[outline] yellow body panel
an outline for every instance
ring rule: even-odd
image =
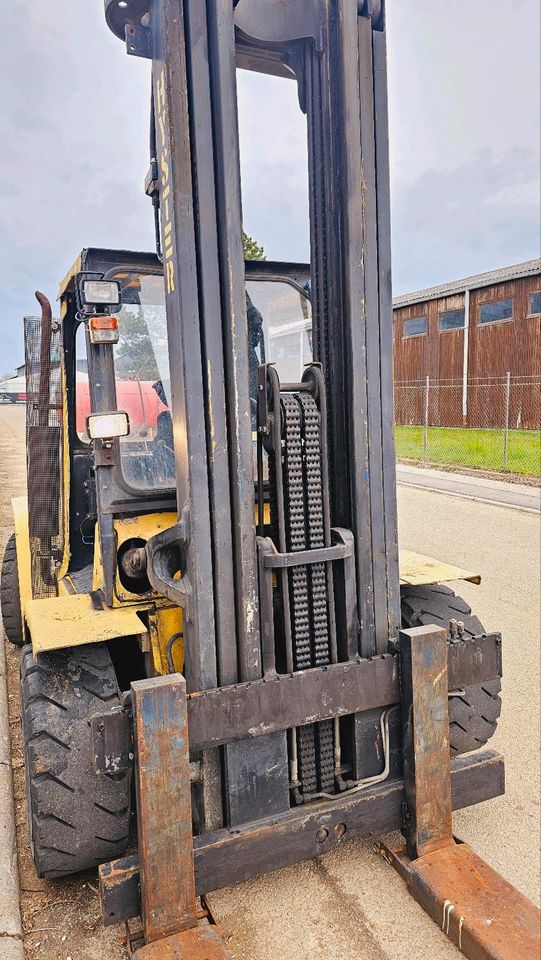
[[[162,608],[149,615],[149,630],[148,639],[154,672],[160,676],[170,672],[167,657],[167,646],[170,640],[175,637],[174,641],[171,645],[170,654],[174,667],[174,672],[182,672],[184,665],[183,619],[182,611],[178,608]]]
[[[133,607],[129,606],[113,609],[95,609],[90,594],[77,594],[73,595],[31,600],[26,604],[26,620],[31,636],[34,655],[47,651],[92,643],[102,642],[124,636],[139,636],[146,633],[146,629]]]
[[[399,561],[400,583],[407,585],[427,585],[456,580],[465,580],[478,585],[481,581],[480,575],[456,566],[438,561],[426,556],[403,549],[399,550]]]
[[[145,542],[153,536],[167,529],[177,522],[177,514],[173,512],[162,512],[118,519],[114,519],[114,527],[117,543],[117,550],[129,539],[139,539]],[[115,583],[115,602],[123,603],[127,601],[141,601],[141,596],[130,591],[123,586],[117,572]],[[159,596],[153,591],[145,596],[152,598]],[[96,576],[96,561],[93,572]]]
[[[128,540],[135,539],[146,541],[156,534],[168,528],[177,522],[177,514],[172,512],[164,512],[123,518],[114,520],[114,528],[116,539],[117,549]],[[127,602],[141,603],[142,599],[151,600],[160,600],[159,595],[154,591],[145,594],[143,598],[140,594],[134,593],[125,588],[120,579],[117,572],[115,579],[113,601],[113,607],[123,605]],[[99,535],[99,528],[96,523],[93,568],[93,590],[100,590],[103,586],[103,573]]]
[[[12,499],[17,556],[17,568],[21,606],[21,613],[24,621],[26,603],[32,599],[31,572],[31,562],[28,519],[28,504],[27,497],[18,497]]]

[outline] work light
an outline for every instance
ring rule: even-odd
[[[113,439],[129,435],[129,419],[128,414],[124,411],[113,411],[115,412],[97,413],[92,413],[87,416],[87,432],[91,439],[96,440],[101,440],[106,443],[112,441]]]
[[[120,285],[118,281],[110,280],[84,280],[82,284],[82,299],[85,306],[95,307],[114,306],[118,306],[121,301]]]

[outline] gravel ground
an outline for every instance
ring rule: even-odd
[[[404,546],[483,573],[483,585],[459,584],[459,589],[489,629],[500,629],[504,636],[504,705],[500,726],[490,745],[505,754],[507,761],[507,795],[454,815],[455,832],[533,901],[539,898],[539,708],[540,536],[539,519],[534,515],[419,489],[399,487],[400,540]],[[227,934],[232,960],[437,960],[457,960],[459,953],[407,893],[396,873],[374,854],[371,840],[348,842],[327,856],[212,895],[214,909]],[[18,715],[18,653],[9,651],[11,729],[21,881],[21,902],[27,956],[56,960],[126,960],[122,929],[100,927],[95,873],[90,873],[68,881],[44,882],[36,879],[28,853]],[[11,531],[9,497],[24,490],[24,408],[0,406],[0,548]]]

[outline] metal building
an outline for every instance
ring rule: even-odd
[[[505,381],[521,386],[512,393],[517,398],[510,413],[511,421],[517,428],[538,429],[540,424],[539,380],[541,373],[541,260],[537,259],[394,298],[393,344],[395,393],[395,418],[398,423],[423,423],[423,411],[414,409],[423,405],[425,392],[397,388],[429,381],[449,388],[445,393],[445,409],[431,411],[430,420],[446,426],[495,426],[501,424],[504,414],[501,408],[506,402]],[[491,384],[503,386],[489,394],[479,387]],[[489,395],[494,397],[494,402],[486,403]]]

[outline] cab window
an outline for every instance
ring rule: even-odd
[[[126,484],[136,489],[147,490],[170,488],[174,486],[174,461],[172,420],[170,410],[170,381],[164,283],[162,275],[119,272],[110,278],[120,280],[122,291],[122,308],[118,314],[119,326],[119,340],[114,349],[114,358],[117,404],[117,409],[127,411],[130,422],[130,435],[120,440],[121,466]]]

